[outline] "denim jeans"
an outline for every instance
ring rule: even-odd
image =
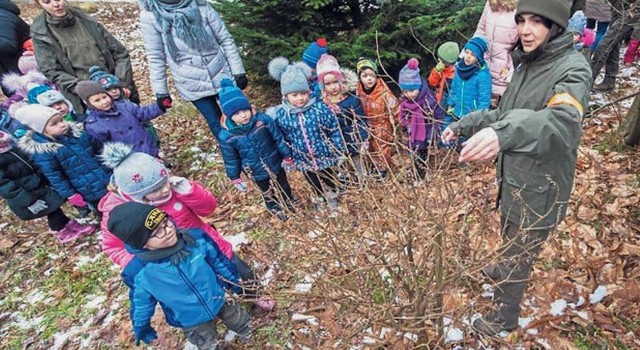
[[[191,102],[194,103],[193,104],[204,117],[208,125],[210,130],[214,136],[216,140],[219,140],[218,135],[221,129],[220,119],[222,114],[220,107],[218,103],[218,95],[212,95]]]

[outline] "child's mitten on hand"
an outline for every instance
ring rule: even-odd
[[[80,207],[85,207],[88,205],[87,204],[84,199],[83,196],[78,193],[75,193],[75,194],[67,198],[69,202],[70,203],[75,206]]]
[[[193,188],[191,184],[186,178],[182,177],[175,176],[171,176],[170,178],[169,176],[169,182],[171,186],[171,188],[180,194],[187,194],[191,193]]]

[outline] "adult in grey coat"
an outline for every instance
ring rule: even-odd
[[[139,0],[141,9],[140,18],[140,26],[148,60],[151,79],[151,86],[160,103],[171,99],[167,85],[167,65],[172,74],[175,86],[182,98],[193,103],[205,118],[212,133],[217,139],[220,128],[220,118],[222,113],[218,104],[218,94],[221,78],[234,76],[237,86],[244,90],[248,82],[239,52],[235,42],[218,13],[204,0]]]
[[[66,0],[36,0],[43,11],[34,21],[31,27],[36,60],[40,71],[60,89],[64,96],[73,104],[75,111],[82,113],[85,109],[81,100],[75,93],[75,86],[80,81],[89,79],[89,68],[95,65],[112,74],[116,75],[126,86],[125,94],[132,102],[139,103],[139,98],[133,79],[133,74],[129,52],[119,41],[100,24],[77,8],[67,6]]]

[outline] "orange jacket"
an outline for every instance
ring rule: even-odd
[[[428,82],[431,87],[436,88],[436,99],[439,104],[441,102],[445,87],[446,86],[448,92],[449,86],[455,75],[455,69],[454,65],[446,65],[443,72],[437,72],[433,67],[428,78]]]

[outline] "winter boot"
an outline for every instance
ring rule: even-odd
[[[316,210],[316,211],[320,212],[324,210],[325,208],[325,199],[321,197],[311,197],[311,200]]]
[[[72,219],[65,226],[62,230],[53,232],[54,236],[57,238],[60,243],[66,243],[75,240],[84,236],[94,231],[96,227],[85,225],[81,225],[76,221]]]
[[[623,61],[625,65],[629,65],[635,62],[638,56],[638,50],[640,46],[640,41],[635,39],[630,40],[630,41],[625,53],[624,57],[624,61]]]
[[[480,333],[491,336],[495,336],[504,331],[510,332],[518,328],[517,317],[515,322],[506,322],[499,311],[491,311],[486,315],[475,320],[472,325],[473,328]]]
[[[615,79],[613,79],[605,77],[605,78],[600,84],[593,86],[593,90],[599,92],[609,92],[615,89]]]

